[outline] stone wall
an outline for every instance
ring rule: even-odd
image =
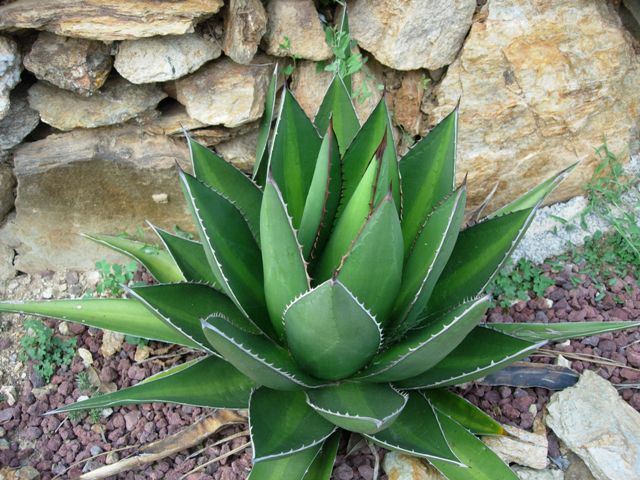
[[[90,269],[95,260],[119,258],[79,236],[79,232],[131,233],[148,220],[166,228],[191,226],[176,179],[175,161],[188,168],[187,151],[180,134],[183,128],[244,170],[252,169],[257,130],[269,78],[275,64],[294,66],[289,85],[309,116],[314,116],[331,76],[320,64],[333,57],[322,28],[339,16],[331,2],[307,0],[139,0],[123,2],[116,0],[0,0],[0,222],[0,255],[15,255],[15,268],[28,272],[64,268]],[[624,160],[639,150],[640,104],[640,53],[637,0],[401,0],[348,0],[351,33],[367,62],[353,78],[358,116],[363,122],[384,93],[393,114],[399,149],[404,151],[459,103],[460,110],[458,176],[469,174],[470,206],[480,203],[497,182],[500,186],[491,206],[499,207],[559,169],[579,160],[583,163],[553,199],[565,199],[579,193],[597,161],[593,151],[605,140]]]

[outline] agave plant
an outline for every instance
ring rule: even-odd
[[[153,275],[159,284],[126,288],[129,298],[66,300],[0,304],[0,310],[53,317],[201,350],[203,356],[154,376],[130,388],[64,406],[56,412],[156,401],[234,409],[248,409],[254,464],[250,479],[326,479],[330,474],[341,429],[361,434],[373,443],[426,459],[449,479],[518,478],[475,435],[499,435],[505,432],[496,421],[445,388],[477,379],[533,353],[544,342],[635,326],[640,322],[479,325],[491,299],[484,291],[526,230],[538,205],[568,172],[564,171],[495,213],[464,228],[466,185],[455,186],[457,110],[451,113],[398,162],[388,110],[383,99],[362,126],[358,122],[348,90],[340,76],[334,77],[313,123],[285,87],[272,133],[277,81],[275,72],[268,91],[253,180],[189,137],[193,174],[180,170],[179,177],[201,241],[193,241],[153,227],[165,248],[161,251],[132,240],[104,235],[89,237],[140,261]]]

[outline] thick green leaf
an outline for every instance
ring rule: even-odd
[[[237,308],[230,299],[221,293],[203,284],[175,283],[127,288],[128,293],[138,300],[163,321],[174,328],[197,344],[203,349],[211,351],[211,347],[202,330],[201,320],[213,314],[221,315],[237,327],[252,333],[260,332]]]
[[[181,271],[186,281],[191,282],[198,282],[205,283],[216,289],[221,290],[213,273],[208,263],[205,251],[201,243],[172,234],[151,224],[151,227],[160,238],[169,253]]]
[[[11,312],[58,319],[122,333],[133,336],[170,343],[174,343],[201,350],[201,346],[192,340],[161,320],[138,301],[130,299],[97,299],[89,298],[76,300],[61,300],[22,302],[6,302],[0,303],[0,312]]]
[[[269,313],[273,327],[280,339],[284,339],[283,311],[288,304],[296,297],[310,288],[310,279],[307,273],[302,248],[299,243],[285,204],[280,191],[272,178],[268,176],[262,204],[260,226],[262,234],[261,239],[264,279],[264,289]]]
[[[432,368],[417,376],[396,383],[397,387],[410,389],[441,387],[459,384],[483,377],[529,355],[546,342],[532,343],[482,327],[476,327],[450,354]]]
[[[436,413],[441,412],[449,416],[476,435],[505,435],[506,431],[501,424],[496,421],[477,407],[462,397],[451,392],[445,389],[431,389],[422,392],[436,409]]]
[[[402,181],[403,207],[403,229],[405,252],[408,252],[429,213],[454,189],[458,108],[456,108],[411,149],[400,161],[400,173]]]
[[[268,164],[267,155],[268,149],[267,149],[275,107],[276,95],[278,80],[278,67],[276,63],[268,88],[265,98],[264,112],[261,119],[260,123],[258,139],[256,147],[256,154],[253,173],[253,180],[258,184],[264,186],[266,178]]]
[[[334,432],[336,427],[317,413],[307,404],[304,392],[300,391],[280,391],[262,387],[255,390],[251,396],[249,404],[249,419],[254,463],[266,460],[293,454],[322,443]]]
[[[321,139],[313,124],[308,118],[292,94],[285,88],[276,127],[270,155],[269,168],[273,177],[281,191],[289,212],[293,219],[293,224],[295,228],[299,227],[301,221],[305,203],[314,173],[315,164],[321,145]]]
[[[517,480],[518,476],[488,447],[474,435],[461,425],[443,413],[437,412],[437,416],[449,444],[454,453],[467,468],[462,467],[449,463],[432,459],[428,460],[449,480],[497,480]]]
[[[390,193],[382,202],[367,221],[347,254],[338,270],[337,279],[363,303],[372,313],[380,323],[384,324],[392,307],[399,289],[402,275],[403,263],[402,235],[399,217],[392,197]]]
[[[401,394],[388,384],[368,384],[345,382],[340,384],[307,391],[307,401],[318,413],[337,426],[353,432],[373,434],[386,428],[399,416],[407,401],[407,397]]]
[[[380,194],[380,201],[388,191],[388,184],[384,179],[388,172],[382,160],[384,145],[382,143],[376,153],[375,161],[371,161],[355,192],[337,221],[326,246],[316,266],[314,278],[318,283],[329,279],[338,267],[373,210],[377,206],[376,199]],[[381,189],[377,188],[380,183],[385,186]]]
[[[343,158],[343,198],[342,205],[346,206],[358,188],[362,178],[369,166],[386,132],[390,141],[386,142],[385,148],[393,148],[392,136],[388,133],[388,113],[384,99],[382,99],[370,115],[349,146]]]
[[[342,78],[336,73],[324,97],[314,121],[318,131],[323,132],[329,128],[330,122],[332,122],[339,148],[340,154],[344,154],[347,148],[359,130],[360,126],[349,92]]]
[[[182,273],[170,255],[156,246],[141,242],[132,240],[118,236],[104,235],[90,235],[84,234],[83,236],[118,252],[128,256],[141,263],[153,276],[159,283],[184,281]]]
[[[450,448],[440,426],[433,408],[423,395],[412,391],[404,408],[396,420],[386,429],[374,434],[364,434],[367,438],[384,447],[431,460],[438,459],[448,463],[461,464]]]
[[[464,211],[466,200],[466,189],[464,185],[435,209],[425,220],[405,263],[400,290],[394,310],[394,338],[398,337],[417,325],[431,295],[439,277],[444,269],[454,248],[464,216]]]
[[[334,133],[330,124],[321,146],[316,163],[314,174],[305,204],[298,236],[303,248],[305,258],[314,257],[315,253],[322,250],[330,233],[341,195],[341,167],[339,154]]]
[[[632,321],[616,322],[612,321],[610,322],[583,322],[561,323],[520,323],[486,324],[485,327],[532,342],[547,341],[561,341],[573,338],[590,336],[624,329],[640,327],[640,321]]]
[[[499,209],[486,217],[493,218],[520,210],[536,207],[539,204],[573,171],[579,162],[576,162],[562,171],[546,180],[524,194],[512,202]]]
[[[356,377],[365,382],[382,382],[402,380],[413,377],[431,368],[448,355],[456,346],[460,344],[473,328],[479,323],[490,304],[490,297],[486,296],[465,303],[440,316],[418,330],[410,331],[407,336],[376,356],[367,368]]]
[[[325,441],[319,454],[315,459],[303,478],[303,480],[330,480],[340,440],[340,430],[334,433]]]
[[[298,364],[315,377],[333,380],[345,378],[364,366],[373,356],[380,346],[382,334],[380,326],[369,311],[365,308],[341,282],[331,279],[305,293],[294,301],[286,310],[284,316],[285,329],[290,351]]]
[[[504,263],[511,253],[526,230],[533,217],[535,209],[530,208],[491,219],[475,225],[461,232],[448,262],[437,283],[424,314],[429,314],[444,310],[460,303],[463,299],[473,297],[484,289]]]
[[[55,413],[97,408],[102,408],[133,404],[156,402],[164,402],[214,408],[247,408],[250,395],[255,384],[231,365],[220,358],[210,356],[205,358],[192,361],[169,369],[157,375],[148,378],[134,386],[111,393],[97,396],[86,400],[69,404],[49,413]]]
[[[311,377],[302,371],[291,358],[286,350],[264,335],[253,335],[236,327],[222,317],[211,316],[202,322],[203,331],[209,342],[223,357],[240,371],[257,383],[278,390],[296,390],[304,388],[313,388],[327,384]]]
[[[187,136],[195,177],[222,195],[228,198],[244,216],[255,238],[259,239],[260,208],[262,197],[260,189],[253,181],[242,172],[209,149]]]
[[[195,219],[209,264],[219,284],[242,312],[265,332],[270,334],[273,330],[268,317],[264,295],[262,262],[260,250],[243,216],[238,209],[223,196],[185,172],[180,171],[180,177],[187,202]]]
[[[249,475],[248,480],[317,480],[314,478],[304,476],[312,467],[316,459],[321,456],[322,444],[318,444],[293,454],[268,460],[264,460],[254,464]]]

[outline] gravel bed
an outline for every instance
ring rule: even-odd
[[[183,406],[156,404],[115,408],[98,422],[92,423],[88,416],[74,422],[61,414],[42,416],[44,412],[73,401],[85,393],[76,386],[76,373],[87,370],[77,355],[69,369],[60,369],[47,386],[34,374],[28,374],[18,387],[19,396],[15,405],[0,404],[0,466],[34,466],[45,480],[59,475],[70,478],[136,451],[136,447],[172,434],[206,415],[206,409]],[[628,276],[611,285],[602,300],[595,302],[596,288],[587,277],[576,272],[578,268],[569,264],[561,273],[553,273],[549,265],[542,267],[556,282],[547,291],[545,297],[517,303],[508,309],[497,307],[488,312],[486,322],[544,322],[604,320],[636,320],[640,318],[640,290],[636,278]],[[619,387],[622,397],[640,412],[640,390],[623,384],[640,384],[640,328],[629,331],[605,334],[548,346],[566,356],[574,370],[593,369]],[[183,354],[176,345],[167,350],[165,345],[150,342],[151,356],[162,354],[162,358],[135,362],[136,346],[125,342],[119,352],[109,358],[100,354],[103,332],[68,323],[68,335],[77,337],[77,346],[85,348],[93,355],[93,367],[101,384],[120,389],[131,385],[178,362],[193,358],[193,354]],[[541,416],[552,391],[538,388],[493,387],[471,384],[457,389],[469,400],[503,423],[531,429],[535,418]],[[195,467],[248,442],[248,435],[240,436],[220,445],[213,445],[222,438],[247,429],[241,425],[227,428],[213,435],[200,446],[157,462],[143,469],[117,475],[115,479],[179,479]],[[343,480],[373,479],[374,455],[366,445],[346,456],[347,439],[344,435],[332,478]],[[192,480],[230,480],[247,478],[251,463],[251,451],[247,449],[240,454],[230,456],[186,477]],[[614,361],[621,366],[603,366],[598,363],[572,359],[574,353],[593,355]],[[550,435],[549,456],[559,456],[557,441]],[[544,363],[554,362],[553,357],[531,356],[530,361]],[[5,340],[7,352],[15,349],[16,337]],[[581,284],[573,286],[571,277],[580,278]],[[87,462],[81,462],[99,453],[105,453]],[[54,284],[63,277],[54,276],[50,279]],[[48,321],[50,326],[59,328],[58,322]],[[384,453],[381,449],[378,455],[382,461]],[[115,452],[124,447],[134,448]]]

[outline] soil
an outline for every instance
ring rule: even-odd
[[[124,342],[120,351],[109,357],[101,354],[102,331],[71,324],[60,325],[52,320],[48,324],[77,339],[77,345],[91,352],[93,364],[88,368],[77,355],[69,368],[60,368],[48,386],[15,360],[19,347],[20,328],[17,315],[3,318],[0,351],[1,383],[15,386],[19,394],[15,404],[0,403],[0,466],[33,466],[45,480],[56,477],[70,478],[136,452],[137,447],[174,433],[208,414],[207,409],[161,404],[120,407],[103,411],[98,421],[93,422],[88,414],[72,422],[66,415],[42,416],[44,412],[70,402],[91,392],[83,391],[76,385],[76,373],[87,371],[97,387],[105,389],[122,388],[191,357],[178,347],[149,342],[149,359],[136,362],[136,353],[145,348]],[[640,289],[637,278],[629,276],[610,283],[604,299],[595,301],[597,291],[589,278],[578,273],[577,267],[569,264],[561,273],[553,273],[548,265],[542,266],[556,282],[546,292],[545,297],[517,303],[508,309],[497,307],[488,312],[486,322],[543,322],[605,320],[636,320],[640,318]],[[640,328],[551,345],[547,348],[564,355],[575,370],[593,369],[617,386],[623,398],[636,409],[640,411]],[[469,400],[503,423],[531,430],[535,417],[540,417],[552,392],[540,388],[530,389],[484,386],[473,383],[457,389]],[[198,465],[248,442],[248,435],[240,436],[218,445],[213,444],[230,435],[247,430],[247,426],[234,426],[218,432],[198,447],[180,453],[142,469],[117,475],[115,479],[180,479]],[[60,298],[80,295],[97,281],[96,274],[48,273],[41,275],[21,276],[11,282],[7,289],[11,298]],[[347,455],[347,435],[343,435],[332,478],[342,480],[371,480],[374,474],[375,456],[366,444]],[[240,454],[231,456],[185,477],[192,480],[245,479],[250,469],[251,451],[247,449]],[[549,456],[553,458],[560,457],[557,440],[550,434]],[[551,363],[556,360],[550,356],[534,355],[529,359],[534,362]],[[574,354],[591,355],[591,362],[571,358]],[[582,280],[578,286],[571,282],[571,277]],[[378,455],[381,461],[385,452],[380,449]],[[602,365],[600,359],[606,359],[610,365]]]

